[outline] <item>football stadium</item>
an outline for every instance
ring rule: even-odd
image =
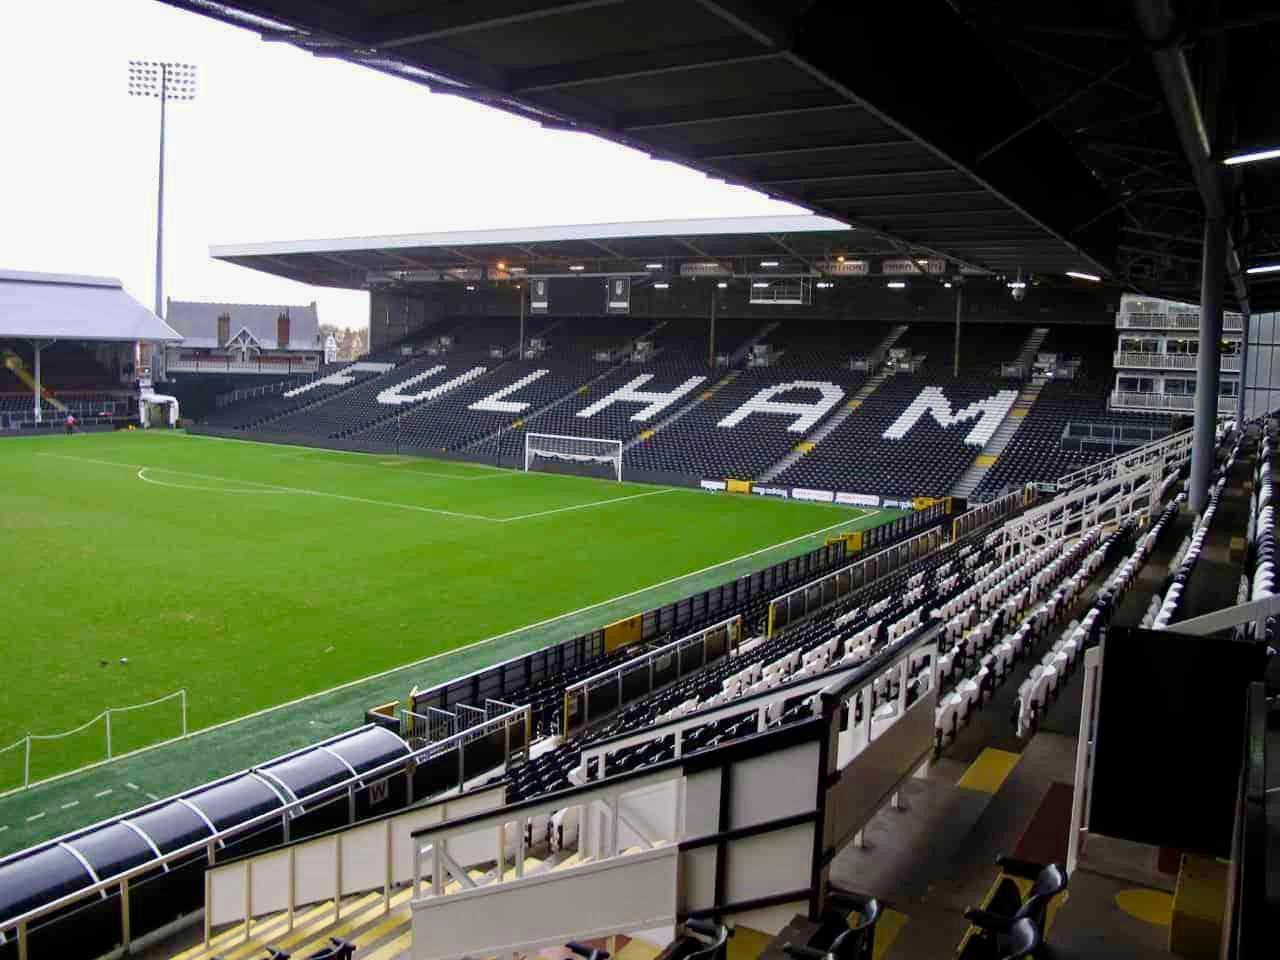
[[[154,305],[110,275],[0,268],[0,568],[9,663],[0,704],[0,960],[570,960],[877,960],[1275,956],[1280,940],[1280,715],[1272,464],[1280,460],[1280,124],[1265,92],[1275,81],[1280,14],[1255,2],[1013,5],[979,0],[913,6],[737,0],[471,0],[467,3],[155,0],[201,28],[233,30],[551,130],[587,134],[793,205],[793,213],[588,222],[244,241],[204,237],[200,258],[233,275],[361,295],[368,329],[342,347],[319,305],[164,297],[165,110],[198,96],[195,65],[130,60],[128,94],[157,100],[160,122]],[[474,183],[476,205],[503,203],[492,183]]]

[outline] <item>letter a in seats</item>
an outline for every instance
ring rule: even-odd
[[[792,416],[796,419],[786,428],[788,432],[805,433],[815,425],[842,400],[845,394],[843,389],[832,383],[825,381],[797,380],[779,384],[763,389],[744,404],[719,422],[718,427],[725,428],[734,427],[753,414],[763,414]],[[773,400],[774,397],[796,390],[818,391],[822,395],[816,402],[796,402]]]

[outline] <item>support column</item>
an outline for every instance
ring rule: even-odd
[[[36,424],[42,423],[41,402],[42,385],[41,376],[41,359],[44,343],[40,340],[33,340],[34,370],[34,399],[33,416]]]
[[[961,325],[963,298],[963,289],[957,281],[955,288],[956,292],[956,306],[955,319],[954,342],[953,376],[959,376],[959,365],[961,334]]]
[[[1240,354],[1240,368],[1236,416],[1237,422],[1242,424],[1247,418],[1247,401],[1249,341],[1251,321],[1249,310],[1245,307],[1242,311],[1242,336]]]
[[[1202,258],[1202,277],[1199,337],[1195,394],[1195,409],[1191,471],[1190,507],[1195,514],[1201,512],[1207,503],[1210,475],[1214,462],[1214,446],[1219,387],[1220,347],[1223,320],[1222,316],[1226,234],[1225,221],[1220,217],[1210,217],[1205,219]]]
[[[525,323],[525,307],[526,297],[523,285],[517,285],[520,301],[520,311],[519,315],[520,319],[519,329],[518,360],[524,359]]]
[[[709,339],[708,368],[714,367],[715,359],[715,328],[717,304],[717,288],[712,286],[711,293],[710,322],[709,329]]]

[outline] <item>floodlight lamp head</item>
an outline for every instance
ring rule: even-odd
[[[162,98],[168,101],[179,100],[194,100],[197,92],[197,67],[193,64],[163,61],[130,60],[128,64],[128,93],[132,96]]]

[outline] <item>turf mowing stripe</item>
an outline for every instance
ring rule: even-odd
[[[236,478],[149,466],[42,452],[36,455],[67,460],[128,468],[143,471],[149,471],[216,481],[232,484],[240,484],[302,495],[315,496],[372,505],[493,523],[503,523],[502,519],[442,509],[360,497]],[[245,493],[245,491],[228,490],[228,493]]]
[[[575,511],[594,507],[664,494],[679,492],[674,488],[664,488],[659,490],[613,498],[546,510],[507,518],[500,521],[506,523],[535,518],[564,512]]]

